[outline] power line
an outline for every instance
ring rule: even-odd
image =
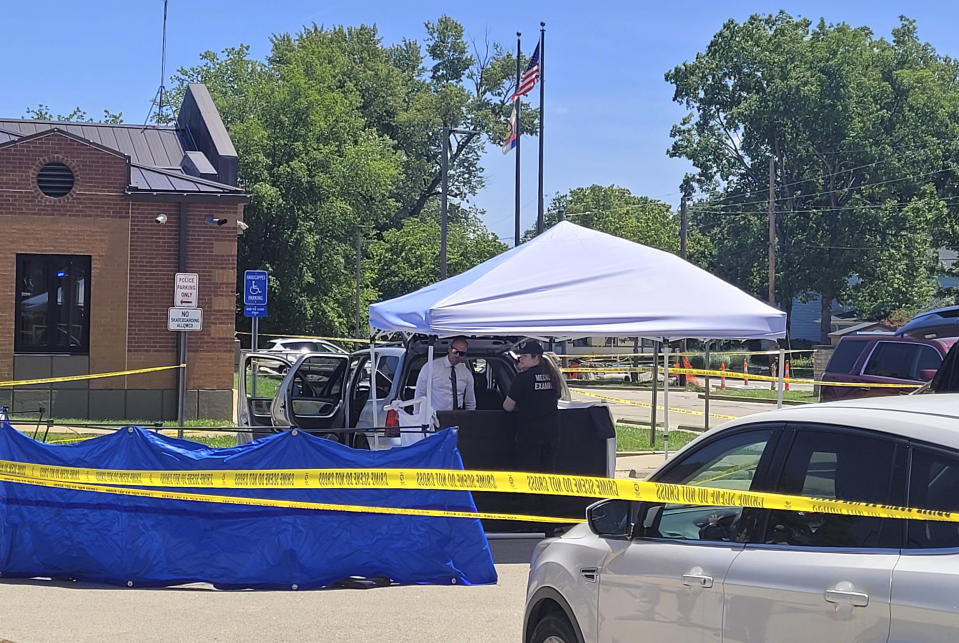
[[[754,211],[742,210],[743,206],[756,205],[768,205],[768,199],[737,203],[731,203],[728,207],[737,206],[740,210],[736,212],[732,212],[721,209],[715,209],[712,202],[706,201],[706,210],[695,204],[692,206],[697,213],[705,213],[735,216],[739,215],[760,213],[758,210]],[[878,182],[861,184],[855,188],[861,190],[861,189],[924,177],[955,170],[953,168],[945,168],[920,174],[905,176]],[[835,211],[850,211],[848,207],[825,207],[799,210],[793,209],[782,209],[779,213],[801,213]],[[803,194],[798,197],[802,199],[814,196],[820,196],[830,194],[837,190],[833,190],[814,193]],[[864,204],[856,207],[865,208],[881,208],[886,206],[879,204]],[[783,205],[790,199],[775,199],[777,204]],[[954,197],[946,197],[941,200],[947,200]],[[725,207],[720,204],[719,208]]]
[[[785,188],[809,182],[831,178],[873,166],[893,163],[904,158],[916,155],[926,150],[925,148],[904,152],[895,159],[884,159],[842,170],[832,173],[824,174],[819,177],[808,178],[786,183],[778,183],[776,187]],[[846,152],[827,152],[822,154],[829,154],[836,155],[844,153],[868,152],[870,150],[853,150]],[[737,197],[725,197],[717,202],[718,203]],[[959,142],[959,140],[950,140],[943,143],[954,143]]]
[[[781,215],[800,214],[808,214],[812,213],[821,214],[832,212],[854,213],[866,209],[878,210],[887,209],[891,211],[901,211],[914,204],[910,203],[902,203],[891,206],[884,204],[859,204],[842,207],[831,207],[800,209],[783,209],[777,211]],[[756,209],[734,212],[726,210],[701,209],[694,206],[694,211],[698,214],[707,214],[721,216],[737,216],[760,215],[766,216],[767,212]],[[939,197],[938,200],[944,202],[948,205],[959,199],[959,195],[950,197]],[[768,202],[759,202],[763,204]]]

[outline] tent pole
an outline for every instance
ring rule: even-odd
[[[379,450],[378,435],[378,403],[376,397],[376,364],[375,343],[374,341],[375,333],[371,333],[370,338],[370,363],[371,367],[370,398],[373,402],[372,407],[373,446],[374,450]]]
[[[705,394],[704,398],[705,402],[704,407],[704,430],[709,431],[709,414],[710,392],[710,377],[707,373],[704,378],[705,382]],[[709,340],[704,341],[705,347],[705,363],[704,368],[708,373],[711,364],[710,359],[710,344]]]
[[[658,340],[654,342],[652,382],[650,433],[650,448],[654,449],[656,438],[657,404],[657,398],[659,362],[659,356],[660,344]]]
[[[782,408],[783,401],[784,381],[784,372],[785,364],[784,349],[779,348],[778,367],[777,400],[777,408]]]
[[[664,436],[664,458],[668,460],[669,454],[669,447],[668,443],[669,433],[669,419],[668,415],[669,409],[668,403],[669,381],[669,360],[670,346],[664,339],[663,359],[664,369],[664,385],[663,390],[664,402],[663,406]]]
[[[436,337],[431,335],[429,338],[427,363],[426,392],[426,413],[425,417],[421,414],[421,424],[425,438],[427,427],[431,426],[433,409],[432,404],[432,368],[434,357],[434,348]]]

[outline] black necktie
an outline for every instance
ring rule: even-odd
[[[455,366],[451,366],[450,375],[451,388],[453,400],[453,410],[458,410],[457,391],[457,382],[455,372]]]

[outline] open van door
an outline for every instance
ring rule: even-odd
[[[373,427],[373,406],[378,405],[377,421],[378,429],[388,425],[387,413],[382,406],[400,396],[400,384],[397,380],[406,350],[399,347],[381,347],[376,349],[376,393],[371,400],[370,389],[371,373],[370,354],[368,350],[354,352],[351,356],[350,378],[347,401],[347,420],[348,426],[366,430],[355,432],[351,444],[354,448],[367,449],[374,448],[383,449],[401,445],[400,437],[385,437]]]
[[[242,352],[237,384],[237,417],[239,430],[237,436],[238,444],[244,444],[254,439],[271,434],[275,425],[272,410],[273,403],[282,383],[292,366],[290,361],[275,353],[259,352]]]
[[[350,432],[341,431],[347,427],[345,396],[351,357],[347,354],[333,353],[306,353],[289,368],[276,393],[276,398],[271,405],[271,415],[274,426],[294,426],[314,434],[350,445]]]

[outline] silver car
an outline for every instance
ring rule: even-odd
[[[959,523],[885,519],[785,511],[605,500],[588,508],[586,524],[578,525],[559,538],[542,541],[533,553],[528,584],[523,640],[532,642],[615,641],[775,643],[950,641],[959,640]],[[652,481],[793,494],[954,511],[959,510],[959,394],[938,395],[864,399],[792,408],[749,416],[728,423],[694,440],[651,476]]]
[[[260,350],[267,352],[275,352],[283,354],[295,361],[302,354],[311,352],[338,353],[346,354],[348,351],[330,342],[320,339],[298,338],[270,338],[266,347]]]

